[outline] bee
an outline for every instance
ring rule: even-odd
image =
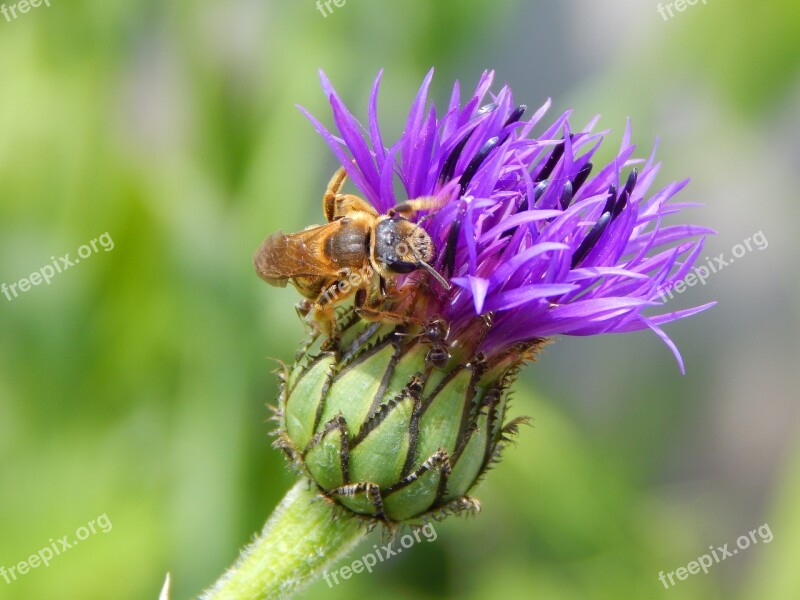
[[[354,195],[340,193],[347,177],[344,168],[340,168],[330,180],[322,201],[326,224],[311,226],[299,232],[287,235],[279,231],[266,239],[254,256],[254,265],[259,276],[271,285],[283,287],[290,281],[306,300],[297,309],[303,316],[311,312],[326,334],[333,335],[335,327],[334,308],[344,300],[353,297],[354,306],[361,316],[374,319],[389,315],[381,310],[397,276],[424,269],[447,290],[450,284],[430,265],[436,253],[434,243],[426,231],[410,219],[419,211],[432,209],[441,202],[435,197],[425,197],[407,201],[397,205],[386,214],[380,215],[366,200]]]

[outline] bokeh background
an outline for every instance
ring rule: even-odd
[[[323,67],[357,115],[365,115],[369,86],[379,68],[386,69],[380,110],[387,131],[399,132],[411,99],[428,68],[437,67],[432,94],[442,105],[455,78],[468,87],[489,67],[531,108],[553,97],[553,115],[574,106],[576,124],[600,112],[616,148],[627,116],[644,155],[660,133],[661,183],[693,177],[681,199],[705,204],[683,217],[719,231],[706,248],[713,257],[761,230],[769,243],[671,301],[678,307],[719,300],[715,309],[667,328],[685,355],[687,374],[682,377],[668,350],[651,333],[557,341],[526,371],[515,392],[514,413],[534,416],[534,424],[476,492],[485,509],[477,519],[451,519],[436,526],[438,538],[333,588],[318,582],[300,597],[414,599],[794,599],[800,597],[800,442],[798,431],[800,375],[798,245],[800,138],[800,5],[784,0],[699,2],[665,21],[655,1],[589,0],[479,2],[464,0],[349,1],[324,18],[311,0],[161,3],[126,0],[53,0],[9,22],[0,15],[0,282],[12,283],[107,231],[115,245],[10,302],[0,295],[0,565],[9,567],[105,513],[114,529],[90,537],[53,561],[8,584],[0,578],[0,599],[155,599],[167,571],[173,573],[173,599],[194,597],[230,564],[293,482],[278,452],[270,448],[266,406],[277,394],[270,356],[289,361],[304,332],[294,313],[295,291],[267,287],[254,276],[250,256],[266,234],[320,222],[320,196],[336,162],[294,105],[298,102],[331,123],[316,71]],[[657,577],[766,523],[775,537],[665,591]],[[370,551],[377,534],[345,562]]]

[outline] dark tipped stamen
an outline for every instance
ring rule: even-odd
[[[634,189],[638,178],[638,171],[634,168],[630,174],[622,193],[621,192],[620,197],[616,204],[612,213],[612,218],[616,218],[625,208]]]
[[[496,136],[489,139],[480,150],[479,150],[468,164],[459,181],[462,195],[465,192],[472,179],[475,175],[490,153],[500,144],[500,138]]]
[[[617,187],[613,184],[609,186],[608,193],[608,198],[602,212],[604,213],[609,212],[610,214],[613,210],[617,202]]]
[[[440,184],[444,184],[451,180],[454,176],[457,163],[466,145],[477,127],[477,123],[458,143],[452,150],[443,164],[438,180]],[[474,120],[478,117],[498,109],[498,103],[490,103],[480,108],[476,113],[472,120]]]
[[[506,122],[505,121],[504,127],[508,126],[519,121],[524,114],[528,107],[524,104],[517,107],[511,114]]]
[[[453,149],[443,164],[438,180],[440,184],[445,184],[453,178],[458,160],[463,152],[464,148],[474,132],[472,128],[464,137]]]
[[[563,141],[556,145],[555,147],[545,163],[536,180],[538,182],[549,178],[564,153],[565,145]]]
[[[533,193],[533,205],[535,206],[544,194],[548,187],[549,181],[545,180],[537,184]],[[523,198],[520,204],[515,211],[515,213],[523,212],[529,210],[529,199],[527,193]],[[501,235],[501,238],[509,237],[517,230],[517,226],[508,230]]]
[[[562,209],[567,209],[569,206],[573,198],[573,186],[572,182],[568,180],[564,185],[559,202]]]
[[[543,196],[549,185],[549,180],[545,180],[538,183],[534,190],[534,204],[539,201],[539,199]]]
[[[573,193],[576,194],[581,188],[588,178],[591,173],[593,168],[593,163],[589,162],[581,169],[575,177],[573,183]]]
[[[612,218],[616,218],[622,211],[627,205],[628,197],[624,192],[620,198],[617,202],[612,213]]]
[[[516,213],[526,211],[528,210],[528,196],[524,195],[522,200],[520,204],[514,212]],[[507,231],[504,235],[504,238],[506,234],[511,234]]]
[[[572,259],[571,268],[575,268],[591,251],[595,246],[598,241],[611,221],[611,213],[605,212],[600,218],[580,245],[573,255]]]
[[[631,172],[625,186],[624,191],[629,197],[632,193],[638,180],[638,171],[635,167]]]
[[[534,206],[543,195],[547,188],[550,183],[546,180],[537,184],[534,189],[533,198],[533,204]],[[516,212],[520,212],[527,211],[529,207],[528,197],[526,194],[516,211]]]
[[[458,242],[461,226],[461,221],[460,217],[456,217],[453,221],[448,232],[448,235],[443,255],[442,268],[446,277],[452,276],[454,272],[454,267]]]
[[[519,121],[522,116],[527,108],[527,105],[521,105],[514,110],[505,123],[503,127],[506,128],[511,125]],[[502,138],[498,144],[503,144],[507,140],[511,133],[506,133]]]

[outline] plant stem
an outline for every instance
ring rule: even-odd
[[[351,550],[365,534],[365,528],[350,514],[335,513],[331,507],[319,499],[316,490],[310,489],[307,481],[301,479],[287,494],[267,522],[261,534],[256,541],[244,549],[238,561],[202,596],[202,600],[276,600],[289,598],[301,588],[317,579],[324,570]]]

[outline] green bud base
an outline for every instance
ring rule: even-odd
[[[338,339],[312,338],[298,354],[294,366],[283,368],[281,392],[276,418],[280,424],[275,444],[286,452],[294,466],[313,480],[325,496],[347,510],[368,519],[391,523],[479,510],[478,502],[466,495],[497,457],[501,449],[523,418],[504,424],[507,402],[506,390],[521,362],[531,355],[524,347],[490,360],[479,354],[460,360],[440,351],[432,361],[434,344],[426,335],[424,326],[364,321],[348,310],[338,319]]]

